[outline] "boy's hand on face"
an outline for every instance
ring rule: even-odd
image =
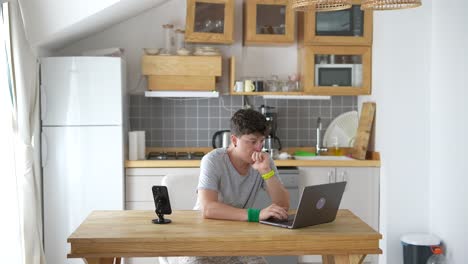
[[[267,153],[261,152],[253,152],[252,155],[252,160],[253,162],[252,167],[258,171],[259,171],[260,174],[264,174],[270,172],[271,170],[270,164],[269,161],[269,156]]]

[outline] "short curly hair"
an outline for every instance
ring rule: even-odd
[[[241,137],[239,136],[250,134],[259,133],[265,136],[268,136],[269,131],[266,119],[264,115],[259,112],[252,109],[241,109],[234,113],[231,119],[230,125],[231,133],[236,136]]]

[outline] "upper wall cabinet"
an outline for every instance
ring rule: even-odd
[[[288,0],[244,0],[244,45],[260,45],[283,44],[293,44],[295,39],[295,20],[294,13]]]
[[[153,91],[212,91],[216,90],[216,77],[221,76],[222,70],[222,60],[221,56],[149,56],[145,55],[142,59],[142,74],[148,76],[148,90]]]
[[[234,40],[234,0],[187,0],[186,30],[185,35],[185,42],[204,43],[216,43],[231,44]]]
[[[312,10],[304,13],[300,12],[298,22],[299,26],[298,31],[299,44],[303,45],[349,45],[372,46],[373,15],[372,11],[360,11],[360,0],[353,0],[353,4],[352,8],[344,10],[327,12],[316,12]]]
[[[304,93],[319,95],[362,95],[371,94],[371,47],[363,46],[306,46],[299,50],[300,58],[301,79],[303,80]]]

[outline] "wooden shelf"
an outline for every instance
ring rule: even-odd
[[[272,95],[306,95],[306,93],[302,92],[271,92],[265,91],[263,92],[234,92],[230,94],[233,95],[244,95],[253,96]]]

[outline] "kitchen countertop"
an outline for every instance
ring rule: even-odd
[[[276,166],[279,167],[289,166],[306,167],[380,167],[380,154],[377,152],[368,152],[366,160],[297,160],[293,159],[281,160],[274,160]],[[125,160],[125,168],[181,168],[200,167],[200,160]],[[200,151],[207,152],[211,150],[211,148],[170,148],[172,149],[165,148],[164,151]],[[308,151],[314,151],[313,148],[290,148],[284,150],[291,153],[298,149],[304,149]],[[161,148],[148,148],[146,152],[155,151],[161,151]],[[349,149],[343,149],[345,153],[351,150]]]

